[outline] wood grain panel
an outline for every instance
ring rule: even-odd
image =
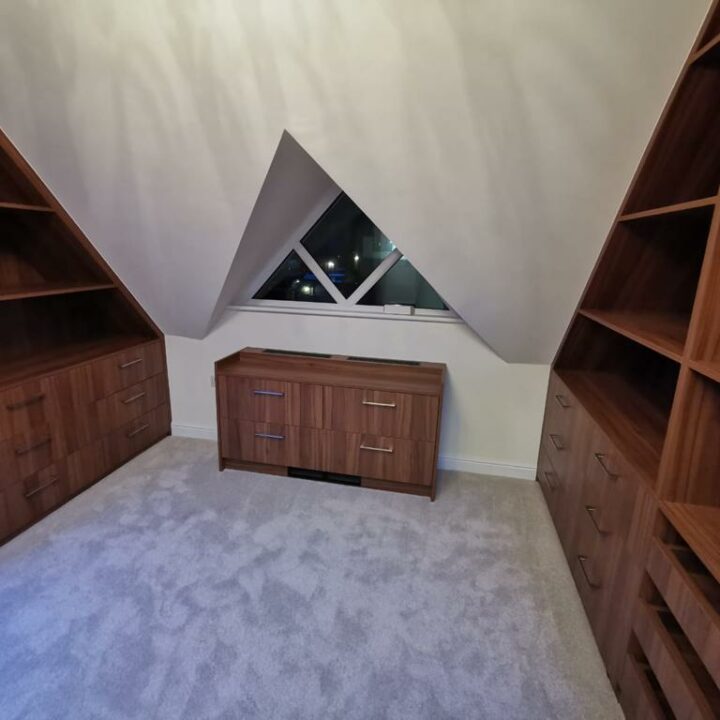
[[[434,474],[434,444],[425,442],[366,434],[349,434],[350,451],[347,464],[356,471],[348,473],[368,478],[425,486],[431,486]]]
[[[325,395],[326,401],[326,427],[352,433],[360,433],[369,432],[390,437],[434,441],[436,432],[439,409],[439,400],[436,396],[419,395],[355,388],[327,387]]]
[[[53,416],[52,404],[53,400],[51,383],[46,379],[42,379],[25,383],[0,393],[0,440],[11,437],[16,434],[47,423]]]
[[[628,656],[625,665],[620,685],[621,685],[620,701],[626,716],[631,720],[666,720],[667,716],[658,700],[649,677],[653,672],[646,666],[642,666],[633,656]]]

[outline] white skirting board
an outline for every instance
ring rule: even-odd
[[[535,481],[536,467],[500,461],[473,458],[471,459],[439,455],[439,469],[458,471],[480,475],[529,480]],[[217,432],[215,428],[203,426],[187,425],[172,423],[172,434],[176,436],[217,441]]]

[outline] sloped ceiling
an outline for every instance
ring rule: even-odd
[[[548,362],[556,348],[625,189],[710,0],[513,0],[147,0],[121,3],[116,0],[8,0],[0,4],[0,124],[166,333],[202,337],[210,326],[235,255],[283,131],[287,130],[409,256],[468,323],[500,356],[511,362]]]

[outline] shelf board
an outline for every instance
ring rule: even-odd
[[[718,52],[720,49],[720,34],[719,34],[706,43],[693,54],[692,54],[688,63],[693,64],[711,57],[715,60],[719,57]]]
[[[53,208],[47,206],[9,202],[0,202],[0,210],[42,213],[52,213],[54,212]]]
[[[154,338],[144,335],[117,335],[101,338],[66,343],[62,345],[57,345],[43,351],[9,360],[0,360],[0,388],[7,387],[22,382],[27,379],[51,373],[141,344],[152,342]]]
[[[633,385],[620,375],[608,372],[558,369],[557,373],[614,444],[650,485],[655,486],[668,420],[668,415],[655,405]]]
[[[660,217],[664,215],[678,214],[702,210],[716,205],[718,201],[718,195],[706,198],[680,203],[622,215],[618,219],[619,222],[630,222],[649,218]]]
[[[664,502],[662,506],[663,512],[674,527],[718,582],[720,582],[720,508],[715,507],[671,502]]]
[[[691,369],[720,384],[720,362],[715,361],[697,360],[690,360],[688,364]]]
[[[74,294],[94,291],[114,289],[114,284],[110,283],[57,283],[55,284],[47,284],[4,290],[0,289],[0,302],[43,297]]]
[[[676,362],[681,362],[690,319],[689,315],[665,313],[597,310],[593,309],[583,309],[578,312],[587,318],[596,322]]]

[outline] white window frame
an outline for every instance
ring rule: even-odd
[[[423,309],[414,307],[411,315],[392,310],[393,306],[381,306],[361,305],[357,304],[373,286],[403,257],[403,253],[396,248],[377,266],[349,297],[345,297],[331,279],[303,245],[302,241],[309,231],[335,201],[341,196],[341,192],[315,216],[309,218],[282,249],[274,255],[250,286],[248,295],[243,304],[229,307],[235,310],[274,312],[352,317],[354,316],[401,320],[413,320],[445,322],[463,322],[452,309],[444,310]],[[258,299],[254,297],[281,264],[294,250],[335,302],[308,302],[289,300]]]

